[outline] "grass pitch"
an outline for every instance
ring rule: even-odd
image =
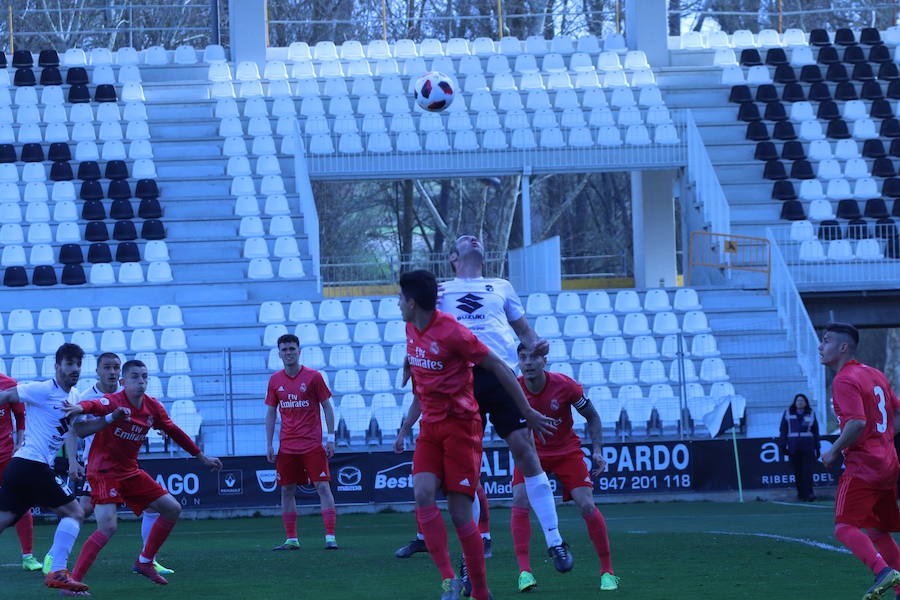
[[[620,504],[601,506],[609,528],[614,566],[621,579],[619,592],[600,592],[598,562],[577,508],[560,506],[561,528],[576,558],[575,570],[565,575],[556,573],[545,553],[543,538],[533,517],[532,565],[539,587],[528,595],[532,600],[584,600],[590,598],[665,600],[732,598],[744,600],[776,600],[790,598],[840,599],[859,598],[872,581],[868,570],[834,541],[831,504],[797,505],[756,502],[728,504],[700,502]],[[262,600],[292,598],[315,600],[436,600],[440,597],[438,573],[426,553],[404,560],[394,558],[393,552],[415,534],[413,513],[338,515],[337,534],[340,551],[323,551],[323,526],[318,515],[298,519],[302,550],[274,553],[269,549],[284,540],[280,519],[272,517],[180,522],[160,554],[160,562],[176,570],[167,587],[156,586],[130,572],[141,542],[138,522],[120,522],[118,533],[100,555],[86,578],[94,598],[174,600],[217,599]],[[43,587],[41,574],[20,571],[18,541],[12,528],[0,535],[0,599],[25,600],[58,597],[58,593]],[[517,574],[509,527],[509,509],[497,508],[490,513],[495,555],[488,562],[489,585],[496,600],[523,597],[515,589]],[[40,560],[51,542],[54,525],[35,525],[35,554]],[[70,569],[85,538],[96,528],[92,520],[85,524],[70,561]],[[458,559],[459,546],[450,528],[451,552],[455,564]]]

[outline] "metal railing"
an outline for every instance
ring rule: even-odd
[[[686,125],[684,134],[686,139],[688,160],[687,169],[687,179],[693,186],[696,200],[700,205],[704,219],[708,224],[710,233],[730,234],[730,207],[695,121],[691,110],[687,110],[685,119]]]
[[[322,275],[323,283],[330,286],[357,285],[396,285],[399,281],[400,273],[415,269],[426,269],[433,272],[441,279],[453,278],[452,269],[445,253],[417,253],[409,255],[382,255],[366,259],[358,257],[326,256],[322,258]],[[486,277],[505,277],[507,272],[506,253],[486,252],[484,271]]]
[[[776,5],[762,6],[756,10],[717,10],[708,8],[708,3],[686,0],[682,0],[682,8],[667,11],[670,17],[679,17],[681,22],[681,32],[692,31],[708,17],[721,20],[727,19],[727,30],[745,29],[756,30],[774,28],[781,32],[787,28],[797,28],[805,30],[816,28],[836,29],[842,27],[860,28],[865,27],[886,28],[897,24],[898,6],[897,2],[872,2],[858,1],[843,7],[833,5],[823,7],[821,2],[813,0],[796,0],[778,1]]]
[[[816,409],[819,423],[827,423],[826,413],[825,380],[824,368],[818,358],[818,350],[819,340],[796,286],[791,271],[785,261],[777,240],[771,228],[766,228],[766,236],[771,244],[771,279],[770,292],[775,302],[776,309],[792,348],[797,354],[797,358],[807,382],[808,388],[813,394],[812,402]]]
[[[695,231],[691,233],[689,255],[688,283],[693,283],[694,267],[703,267],[719,269],[730,279],[733,271],[740,271],[765,274],[765,288],[769,290],[771,279],[771,249],[769,239],[755,237]]]

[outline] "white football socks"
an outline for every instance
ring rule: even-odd
[[[80,523],[74,519],[69,517],[65,517],[60,519],[54,535],[53,543],[49,552],[52,556],[51,572],[53,572],[67,568],[68,558],[72,548],[78,536],[80,529]]]
[[[555,502],[549,480],[545,472],[541,472],[538,476],[524,477],[525,487],[529,502],[539,521],[544,534],[547,546],[551,547],[560,545],[563,541],[558,529],[558,519]]]
[[[142,547],[146,547],[150,532],[159,515],[159,513],[144,511],[142,517],[141,532],[143,543]]]

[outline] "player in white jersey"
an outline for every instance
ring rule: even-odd
[[[63,407],[77,403],[80,397],[74,387],[78,380],[84,352],[78,345],[68,343],[60,346],[55,355],[55,376],[53,380],[23,384],[0,392],[0,404],[22,402],[28,406],[29,429],[23,446],[17,450],[4,473],[3,484],[0,488],[0,532],[12,525],[32,506],[48,507],[60,517],[50,552],[54,558],[51,570],[44,581],[48,587],[60,589],[65,593],[80,593],[88,591],[88,585],[72,580],[66,567],[68,556],[80,530],[85,513],[67,486],[53,471],[54,459],[63,444],[70,422]],[[125,418],[125,413],[110,416],[110,421]]]
[[[83,438],[83,446],[79,452],[79,439],[72,429],[66,436],[66,449],[69,462],[69,478],[71,487],[74,491],[87,519],[94,511],[89,487],[86,485],[85,472],[94,435]],[[119,383],[121,371],[121,360],[116,353],[106,352],[97,357],[97,383],[80,394],[79,401],[91,401],[121,390]],[[153,525],[160,514],[146,510],[142,515],[141,533],[145,542]],[[44,557],[43,568],[45,574],[50,572],[53,554],[49,553]],[[163,574],[171,574],[175,572],[153,560],[154,567],[157,572]],[[85,421],[100,418],[90,415],[81,415],[75,419]]]
[[[441,284],[437,308],[456,317],[457,321],[472,330],[481,342],[497,354],[514,370],[518,363],[516,348],[520,342],[542,354],[548,351],[548,343],[537,336],[528,322],[523,305],[510,282],[504,279],[483,277],[484,249],[476,235],[463,235],[456,240],[448,257],[457,277]],[[496,433],[507,442],[516,464],[524,476],[528,499],[542,527],[549,553],[558,572],[570,571],[574,561],[558,530],[558,517],[550,483],[541,466],[530,428],[540,431],[540,425],[533,421],[538,414],[528,405],[520,406],[507,394],[494,375],[476,366],[473,369],[475,397],[480,406],[483,426],[490,419]],[[417,544],[414,539],[408,546],[400,549],[398,553]],[[404,423],[404,427],[411,427],[412,423]]]

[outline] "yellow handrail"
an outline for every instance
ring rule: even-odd
[[[708,267],[721,269],[765,273],[766,277],[766,290],[771,288],[771,242],[765,238],[700,231],[696,231],[691,234],[689,251],[688,284],[692,284],[694,267]]]

